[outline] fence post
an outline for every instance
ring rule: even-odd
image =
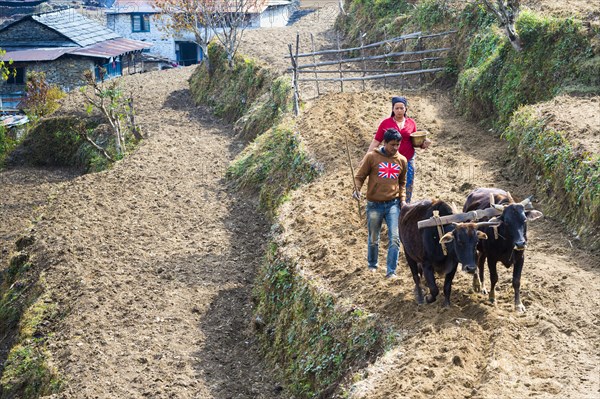
[[[316,51],[314,43],[314,37],[312,32],[311,31],[310,38],[311,36],[311,40],[312,52],[314,53]],[[315,82],[316,84],[317,96],[320,96],[319,82],[317,80]],[[318,78],[316,65],[313,67],[315,78],[316,79]],[[316,64],[316,56],[313,54],[312,59],[313,57],[313,64]]]
[[[290,52],[290,57],[292,65],[292,85],[294,89],[294,112],[297,117],[299,114],[299,100],[297,76],[297,66],[292,49],[292,44],[288,44],[289,54]]]
[[[363,40],[366,33],[364,33],[360,32],[360,38],[361,54],[363,69],[362,76],[365,77],[367,68],[365,59],[364,54],[364,40]],[[362,90],[364,93],[365,89],[365,81],[363,78],[362,83]]]
[[[340,41],[339,34],[340,33],[336,32],[336,38],[338,53],[338,61],[339,59],[338,67],[340,79],[343,79],[342,66],[342,58],[340,50]],[[343,94],[343,82],[344,81],[340,80],[340,90]]]
[[[422,39],[420,35],[417,40],[416,50],[418,51],[422,50]],[[422,83],[423,78],[423,74],[421,72],[419,75],[419,86],[422,86],[423,82]],[[419,69],[422,70],[423,68],[422,60],[422,56],[419,56]]]
[[[384,27],[383,31],[384,35],[384,40],[386,41],[388,40],[387,33],[387,29]],[[390,44],[386,42],[384,45],[384,50],[387,54],[389,52],[387,48],[387,46]],[[388,79],[384,78],[384,86],[383,84],[384,89],[387,89],[387,80]],[[387,58],[386,60],[386,64],[385,62],[386,68],[389,67]]]
[[[403,92],[404,91],[406,84],[406,78],[402,77],[400,80],[400,88]],[[404,39],[401,41],[400,48],[400,52],[404,52],[406,48],[406,42]],[[401,70],[403,73],[404,71],[404,64],[402,63],[400,64]],[[400,61],[404,61],[404,57],[402,57]]]
[[[297,84],[296,97],[298,114],[297,115],[299,114],[299,104],[300,100],[299,87],[299,81],[298,83],[299,78],[298,65],[299,44],[299,35],[300,37],[299,31],[297,31],[296,40],[295,62],[295,80]]]

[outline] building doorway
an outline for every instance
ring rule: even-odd
[[[177,63],[183,66],[187,66],[195,64],[202,60],[202,52],[200,47],[196,43],[190,42],[176,42],[176,51]]]

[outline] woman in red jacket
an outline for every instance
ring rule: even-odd
[[[398,152],[408,160],[408,166],[406,180],[406,202],[410,203],[412,194],[415,170],[414,165],[415,149],[410,138],[411,133],[417,131],[416,123],[413,119],[406,116],[408,105],[408,100],[404,97],[392,97],[392,112],[390,117],[383,120],[380,124],[367,152],[368,153],[379,146],[383,139],[384,132],[390,128],[398,130],[403,138]],[[420,148],[425,149],[431,144],[431,140],[427,138]]]

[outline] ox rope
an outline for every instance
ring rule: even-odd
[[[498,240],[499,236],[498,230],[498,226],[496,225],[494,226],[492,226],[493,231],[495,240]],[[490,194],[490,207],[494,207],[495,201],[494,196],[491,192]]]
[[[444,233],[442,228],[443,224],[439,215],[439,211],[434,209],[432,218],[434,219],[438,232],[440,241],[444,234]],[[447,256],[448,252],[445,243],[440,243],[444,256]]]

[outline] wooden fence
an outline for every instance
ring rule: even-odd
[[[340,91],[344,92],[344,82],[362,82],[362,90],[365,91],[365,81],[409,76],[413,75],[422,76],[443,71],[443,67],[430,67],[438,62],[446,59],[446,55],[453,47],[446,47],[426,48],[428,39],[445,36],[458,32],[454,30],[435,34],[425,34],[421,32],[416,32],[369,44],[363,44],[364,35],[360,35],[360,47],[341,48],[338,35],[337,40],[337,48],[317,51],[315,49],[313,36],[311,33],[311,52],[299,53],[300,38],[297,34],[295,48],[292,44],[288,44],[289,55],[285,56],[291,60],[291,67],[287,69],[292,73],[292,82],[294,89],[295,113],[299,114],[300,82],[315,82],[317,96],[321,94],[320,82],[340,82]],[[404,50],[410,41],[416,41],[411,51]],[[317,61],[317,56],[335,58],[321,61]],[[310,61],[301,65],[300,60],[310,56]],[[343,64],[347,66],[353,65],[353,69],[342,69]],[[371,52],[368,56],[365,51]],[[337,69],[331,68],[337,65]]]

